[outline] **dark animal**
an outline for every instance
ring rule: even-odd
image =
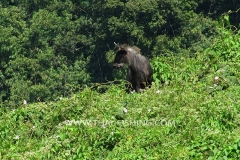
[[[128,80],[131,84],[131,86],[128,86],[128,90],[133,89],[137,92],[140,92],[140,88],[144,90],[146,86],[151,86],[152,80],[152,68],[147,58],[140,54],[140,50],[138,47],[134,46],[123,45],[119,45],[114,42],[114,44],[118,47],[118,51],[115,58],[113,66],[114,69],[117,69],[121,67],[125,64],[129,67],[127,75],[127,82]]]

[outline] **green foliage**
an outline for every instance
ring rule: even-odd
[[[240,37],[239,32],[235,32],[231,31],[232,27],[226,14],[222,18],[221,25],[219,29],[219,35],[214,39],[214,43],[202,53],[199,52],[194,55],[185,54],[175,55],[165,49],[162,49],[166,51],[165,56],[158,56],[152,60],[152,64],[154,71],[153,77],[156,83],[162,82],[167,83],[173,80],[177,80],[196,83],[198,81],[212,81],[213,79],[212,74],[219,78],[219,82],[215,82],[222,87],[219,88],[224,89],[230,85],[239,84],[238,74],[239,72],[239,63],[238,65],[240,53],[238,50],[240,45]]]
[[[90,75],[86,72],[89,61],[88,56],[78,55],[81,48],[76,47],[79,44],[85,44],[89,40],[83,35],[75,36],[81,26],[80,26],[79,21],[72,21],[71,9],[70,11],[62,12],[59,17],[56,8],[54,12],[47,9],[41,9],[37,12],[34,12],[32,18],[28,22],[26,14],[23,10],[17,7],[11,7],[7,8],[3,8],[1,13],[4,19],[1,19],[4,24],[1,28],[2,35],[0,40],[1,42],[1,68],[3,75],[1,79],[2,86],[0,87],[4,89],[1,94],[2,98],[5,103],[9,103],[13,106],[19,105],[24,99],[30,102],[43,101],[56,99],[57,97],[70,95],[81,88],[83,84],[88,84],[90,81]],[[53,9],[59,5],[59,11],[62,3],[52,5],[50,8]]]
[[[154,159],[209,159],[227,158],[238,159],[239,157],[239,99],[239,85],[233,85],[224,90],[216,90],[213,97],[208,91],[208,88],[212,87],[215,82],[206,80],[193,83],[177,80],[173,80],[168,86],[160,87],[153,85],[151,89],[147,90],[141,94],[127,94],[124,89],[124,83],[119,85],[112,85],[104,94],[100,94],[88,88],[79,93],[74,95],[70,98],[63,98],[55,102],[30,104],[22,105],[14,110],[1,108],[0,113],[0,135],[1,159],[98,159],[117,159],[143,159],[147,158]],[[209,76],[215,76],[212,72]],[[117,118],[121,115],[121,119]]]
[[[238,13],[239,15],[240,4],[235,0],[227,0],[229,1],[223,0],[216,1],[214,0],[199,0],[201,1],[197,1],[199,5],[198,6],[197,10],[199,11],[197,12],[203,12],[205,15],[215,19],[219,19],[218,18],[223,15],[222,14],[227,12],[230,13],[229,16],[230,17],[229,19],[231,24],[237,27],[240,27],[239,24],[239,18]]]
[[[113,50],[113,42],[126,43],[139,46],[143,54],[148,57],[153,58],[160,55],[166,56],[173,55],[188,55],[191,57],[198,52],[202,52],[212,44],[214,38],[218,34],[216,21],[212,20],[204,13],[198,13],[206,10],[202,5],[207,6],[204,1],[189,1],[153,0],[149,1],[141,0],[132,0],[128,1],[122,0],[117,0],[99,1],[95,0],[87,1],[79,1],[67,0],[63,1],[15,0],[0,2],[1,15],[0,38],[0,67],[1,71],[0,86],[0,94],[2,101],[6,104],[10,103],[15,106],[20,103],[25,99],[31,102],[52,100],[62,95],[67,96],[92,82],[97,83],[115,79],[122,79],[126,71],[112,72],[111,59],[107,53]],[[154,66],[157,72],[162,72],[165,62],[155,62],[159,60],[152,60],[156,63],[162,63],[160,69]],[[162,76],[163,80],[157,76],[160,81],[167,81],[167,79],[173,79],[170,74]],[[222,10],[222,8],[218,9],[216,6],[216,11]],[[176,72],[169,68],[169,72]],[[215,50],[221,50],[221,48],[215,48]],[[228,46],[231,53],[232,48]]]
[[[221,61],[228,61],[239,62],[240,58],[240,54],[239,50],[240,44],[240,32],[234,33],[230,30],[224,28],[220,30],[221,32],[218,39],[215,40],[214,45],[211,46],[207,52],[208,52],[215,58]],[[229,23],[226,25],[230,26],[229,19],[227,15],[223,16],[224,20]]]
[[[1,100],[0,113],[0,159],[239,159],[240,151],[239,130],[240,116],[239,99],[240,93],[239,58],[240,34],[237,28],[232,26],[230,22],[237,22],[239,10],[231,11],[222,15],[223,11],[228,8],[237,7],[236,1],[207,1],[137,0],[79,1],[67,0],[63,1],[17,0],[8,1],[2,0],[0,4],[0,93]],[[125,81],[116,81],[103,84],[97,83],[91,87],[84,86],[94,82],[101,82],[116,79],[125,79],[126,69],[112,72],[111,65],[115,55],[113,45],[114,41],[120,43],[126,43],[139,46],[143,54],[152,58],[151,63],[154,70],[154,82],[151,88],[140,94],[126,94],[125,89]],[[218,23],[213,18],[218,19],[222,14]]]

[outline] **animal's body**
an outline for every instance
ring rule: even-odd
[[[114,69],[120,68],[124,64],[128,65],[129,68],[128,69],[127,78],[126,78],[131,84],[131,86],[127,89],[133,88],[136,92],[140,92],[140,88],[144,90],[146,86],[150,86],[152,82],[152,75],[153,73],[152,68],[147,58],[140,54],[140,50],[138,47],[134,46],[133,47],[126,45],[117,45],[114,41],[114,44],[118,47],[118,51],[115,58],[113,66]]]

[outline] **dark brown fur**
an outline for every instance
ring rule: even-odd
[[[147,58],[140,54],[140,50],[139,48],[135,46],[131,47],[127,45],[117,45],[115,42],[115,45],[119,48],[114,61],[113,68],[117,69],[118,68],[119,68],[125,64],[129,67],[127,75],[127,82],[128,80],[131,84],[131,87],[128,87],[128,89],[133,88],[136,92],[140,92],[140,88],[143,89],[147,86],[150,86],[152,82],[152,68]]]

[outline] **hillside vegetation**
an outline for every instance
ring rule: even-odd
[[[240,34],[238,20],[239,9],[223,13],[226,9],[238,7],[234,0],[231,4],[223,0],[217,2],[209,0],[195,1],[155,1],[135,0],[84,1],[78,2],[71,0],[50,2],[46,1],[13,1],[0,2],[1,16],[0,33],[0,95],[2,99],[0,110],[0,159],[70,159],[137,159],[197,159],[206,159],[210,160],[219,159],[240,159],[240,49]],[[154,71],[153,77],[154,81],[152,87],[139,93],[129,94],[125,92],[125,69],[112,72],[111,66],[115,50],[110,44],[115,41],[140,46],[142,53],[149,58]]]
[[[233,35],[230,31],[222,30],[224,34],[217,39],[211,48],[206,49],[202,55],[192,58],[185,55],[158,57],[152,63],[156,72],[163,72],[161,76],[154,74],[155,82],[152,87],[141,94],[126,94],[123,80],[119,85],[111,82],[90,88],[90,87],[83,88],[81,92],[75,94],[68,98],[60,98],[53,102],[43,102],[19,105],[16,109],[1,107],[0,130],[1,145],[0,159],[125,159],[240,159],[240,126],[240,87],[239,72],[240,68],[238,47],[240,43],[239,33]],[[107,92],[99,93],[104,88]]]
[[[73,0],[50,1],[44,0],[4,0],[0,2],[0,15],[1,19],[0,32],[0,101],[7,106],[17,107],[24,99],[30,102],[44,102],[54,100],[61,96],[66,97],[81,90],[85,86],[91,86],[95,83],[103,83],[116,79],[123,79],[123,73],[116,73],[112,71],[112,63],[115,50],[113,42],[138,46],[141,50],[141,54],[147,56],[151,61],[158,56],[181,55],[188,55],[193,58],[196,54],[202,54],[205,49],[210,47],[219,35],[219,18],[223,13],[228,13],[229,18],[228,22],[239,28],[239,12],[240,4],[233,0],[223,0],[219,1],[207,0],[192,0],[188,1],[170,0],[109,0],[105,1],[93,0],[83,0],[79,1]]]

